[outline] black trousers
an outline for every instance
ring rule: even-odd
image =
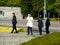
[[[13,24],[13,28],[11,32],[12,33],[13,33],[14,29],[17,34],[16,24]]]
[[[46,34],[49,34],[49,26],[46,26]]]
[[[42,35],[42,27],[39,27],[38,25],[40,35]]]
[[[32,28],[32,27],[29,27],[27,28],[28,32],[28,36],[30,33],[31,31],[31,35],[33,35]]]

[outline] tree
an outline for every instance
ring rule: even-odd
[[[7,5],[6,1],[8,0],[0,0],[0,6],[4,6]]]
[[[58,1],[54,0],[48,0],[47,3],[47,10],[52,11],[60,12],[59,6],[60,8],[60,2],[57,0]]]
[[[10,6],[15,7],[20,7],[21,0],[0,0],[0,6],[9,6],[12,7]]]
[[[43,11],[43,7],[44,3],[43,4],[44,0],[32,0],[33,11],[35,11],[38,18],[40,14],[39,13],[42,9]]]
[[[29,0],[22,0],[21,5],[21,13],[22,13],[25,18],[29,12],[30,13],[31,13],[32,7],[32,6]]]

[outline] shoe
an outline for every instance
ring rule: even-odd
[[[42,35],[42,33],[39,34]]]
[[[13,33],[12,31],[11,33]]]
[[[27,35],[29,35],[28,33]]]
[[[32,33],[31,35],[33,35]]]

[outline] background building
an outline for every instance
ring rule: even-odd
[[[21,13],[21,11],[20,7],[0,7],[0,19],[8,19],[6,20],[10,19],[8,20],[12,19],[12,13],[15,12],[17,19],[18,20],[22,19],[23,17]]]

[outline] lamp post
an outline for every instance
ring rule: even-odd
[[[44,18],[45,20],[46,12],[46,0],[44,0]]]

